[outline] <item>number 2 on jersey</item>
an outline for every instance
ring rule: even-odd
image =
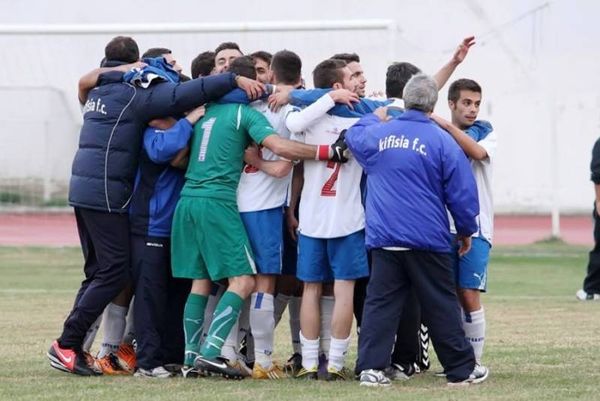
[[[341,166],[341,164],[330,161],[327,164],[327,168],[333,169],[333,172],[323,186],[321,190],[321,196],[331,197],[335,197],[337,192],[334,188],[335,184],[338,179]]]

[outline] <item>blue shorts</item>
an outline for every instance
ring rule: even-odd
[[[362,230],[347,236],[329,239],[314,238],[298,234],[298,247],[297,278],[305,282],[329,282],[335,280],[355,280],[369,275],[365,242],[365,231]]]
[[[281,227],[283,223],[283,211],[281,207],[270,209],[254,212],[244,212],[240,213],[241,219],[245,227],[253,254],[258,274],[262,274],[277,275],[281,274],[282,262],[282,254],[283,240]]]
[[[468,253],[461,258],[458,257],[458,244],[454,244],[454,251],[452,255],[453,259],[453,268],[457,287],[463,289],[475,289],[485,293],[487,285],[487,269],[491,246],[489,242],[484,239],[477,237],[473,237],[471,248]]]

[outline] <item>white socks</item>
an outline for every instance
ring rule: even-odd
[[[132,298],[126,318],[126,324],[123,338],[122,343],[128,344],[132,344],[135,338],[134,312],[133,303],[135,298]]]
[[[86,335],[83,342],[82,349],[85,352],[90,352],[92,346],[99,328],[102,320],[102,314],[100,314],[96,320],[90,327],[86,333]]]
[[[274,318],[275,326],[278,325],[287,306],[289,302],[292,297],[289,295],[287,295],[280,293],[275,296],[274,301]]]
[[[470,343],[472,345],[477,363],[480,364],[483,352],[485,337],[486,321],[483,306],[481,309],[469,313],[463,311],[462,316],[463,323],[462,323],[466,338]]]
[[[289,313],[289,321],[291,336],[293,351],[293,353],[301,354],[300,327],[300,309],[302,297],[294,297],[290,298],[288,311]]]
[[[221,356],[229,360],[232,364],[238,361],[238,350],[239,342],[238,338],[239,330],[239,316],[235,323],[232,327],[222,347],[221,352]]]
[[[320,329],[320,352],[326,355],[330,352],[331,337],[331,333],[332,317],[334,306],[335,301],[333,296],[322,296],[320,300],[320,318],[321,322]]]
[[[112,352],[113,353],[117,352],[122,341],[126,323],[126,316],[128,309],[128,307],[117,305],[111,302],[105,308],[103,320],[103,338],[100,350],[97,357],[100,358]]]
[[[274,298],[272,294],[258,292],[251,295],[250,314],[250,327],[254,338],[255,360],[259,365],[268,370],[272,365],[272,358],[274,335],[275,320],[274,315]]]
[[[331,337],[331,343],[329,353],[329,366],[334,368],[339,371],[344,367],[345,359],[350,343],[351,337],[349,336],[345,339],[338,339]]]
[[[306,339],[300,331],[299,335],[301,344],[302,362],[303,367],[308,370],[315,369],[318,367],[319,345],[319,338],[312,340]]]

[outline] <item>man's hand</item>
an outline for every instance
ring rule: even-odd
[[[236,82],[238,87],[246,92],[247,96],[252,100],[259,98],[265,91],[265,86],[261,83],[257,81],[238,75],[236,78]]]
[[[347,144],[345,142],[345,136],[346,130],[343,130],[340,134],[338,138],[331,146],[332,156],[330,160],[337,163],[344,163],[348,161],[349,152]]]
[[[595,203],[595,210],[598,217],[600,217],[600,200],[596,200]]]
[[[390,119],[390,118],[387,114],[388,108],[387,106],[385,107],[379,107],[372,113],[376,116],[383,122],[384,122]]]
[[[353,103],[359,103],[359,98],[357,94],[353,92],[346,89],[336,89],[328,93],[334,101],[336,103],[344,104],[353,109]]]
[[[187,113],[186,119],[189,121],[191,125],[193,125],[201,118],[205,115],[206,110],[204,106],[200,106],[196,108]]]
[[[294,212],[291,208],[286,208],[286,216],[287,228],[291,238],[295,241],[297,241],[297,231],[299,224],[298,219],[295,217]]]
[[[293,88],[292,86],[282,86],[278,85],[276,92],[269,96],[268,101],[268,106],[273,112],[277,112],[283,106],[289,104],[290,99],[289,97],[290,93]]]
[[[448,130],[451,123],[443,118],[435,114],[431,114],[430,116],[431,120],[432,120],[442,128],[442,129],[447,130]]]
[[[475,44],[475,36],[469,36],[462,41],[457,48],[454,53],[452,58],[452,62],[456,64],[462,63],[467,55],[471,46]]]
[[[458,235],[457,238],[460,245],[458,252],[459,256],[460,257],[464,256],[471,248],[471,244],[472,240],[470,236],[466,236]]]
[[[127,72],[135,68],[142,68],[146,66],[147,66],[147,64],[141,61],[137,61],[137,62],[132,63],[119,66],[115,67],[115,70],[122,72]]]
[[[244,154],[244,161],[248,164],[252,166],[257,168],[261,159],[258,146],[256,144],[252,144],[246,148]]]

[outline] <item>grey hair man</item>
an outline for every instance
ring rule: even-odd
[[[406,112],[388,122],[385,107],[363,117],[347,131],[345,139],[354,157],[363,168],[367,176],[366,207],[366,246],[371,251],[372,269],[363,313],[356,370],[362,386],[390,386],[390,381],[382,371],[389,366],[396,331],[410,292],[414,290],[421,305],[424,320],[428,323],[435,349],[450,384],[466,384],[482,382],[488,377],[488,370],[482,366],[476,366],[473,351],[462,329],[450,255],[451,250],[448,209],[453,218],[461,246],[459,252],[461,256],[470,249],[472,235],[477,229],[477,217],[479,210],[476,185],[467,158],[455,141],[429,118],[437,100],[437,85],[432,78],[419,74],[410,79],[404,90]]]

